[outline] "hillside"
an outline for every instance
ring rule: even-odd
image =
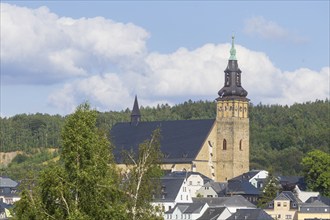
[[[271,105],[250,105],[250,146],[251,150],[250,161],[250,168],[259,169],[271,169],[276,172],[286,175],[298,175],[301,170],[300,162],[303,155],[314,149],[319,149],[328,153],[330,152],[329,140],[330,128],[330,109],[329,100],[322,101],[318,101],[299,104],[295,104],[291,106]],[[29,115],[25,114],[18,115],[8,118],[1,118],[0,146],[1,152],[6,152],[21,151],[29,154],[33,154],[35,148],[60,148],[60,142],[61,130],[65,117],[57,115],[52,116],[47,114],[42,114],[38,113]],[[141,107],[142,121],[171,120],[186,120],[215,118],[216,114],[216,102],[200,101],[194,102],[190,100],[184,103],[172,107],[166,104],[155,107]],[[97,125],[100,129],[104,129],[108,133],[113,125],[118,122],[128,121],[130,118],[130,110],[118,112],[100,112],[98,116]]]

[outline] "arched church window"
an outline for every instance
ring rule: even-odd
[[[227,150],[227,142],[225,138],[223,141],[223,150]]]
[[[242,151],[242,138],[239,143],[239,150]]]

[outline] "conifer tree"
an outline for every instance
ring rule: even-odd
[[[270,171],[267,178],[266,179],[265,184],[263,188],[263,191],[258,201],[258,202],[257,206],[260,208],[266,208],[268,203],[274,200],[280,189],[279,183],[275,176],[273,175],[271,171]]]

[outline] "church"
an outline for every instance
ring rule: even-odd
[[[139,144],[149,138],[155,129],[160,128],[161,136],[161,150],[164,155],[162,165],[162,169],[169,171],[189,171],[201,173],[215,181],[221,182],[225,181],[249,171],[249,119],[248,112],[249,100],[247,97],[247,91],[242,87],[241,80],[241,71],[238,66],[238,62],[236,58],[236,50],[234,44],[234,37],[232,37],[232,44],[227,67],[224,72],[224,85],[219,91],[216,100],[217,104],[216,119],[190,120],[164,121],[142,122],[137,97],[135,99],[131,116],[131,122],[116,123],[110,131],[111,140],[115,146],[114,156],[119,167],[124,167],[120,154],[120,150],[137,150]]]

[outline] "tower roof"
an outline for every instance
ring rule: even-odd
[[[135,98],[132,111],[131,116],[141,116],[141,115],[138,104],[137,96],[135,96]]]
[[[140,120],[141,116],[141,115],[138,104],[137,96],[135,96],[135,98],[132,111],[131,116],[131,124],[137,125]]]
[[[246,100],[247,92],[241,85],[241,70],[239,69],[237,60],[236,55],[236,50],[234,44],[234,36],[232,36],[232,46],[230,52],[230,58],[229,58],[227,67],[224,72],[225,72],[225,80],[224,87],[218,92],[219,98],[218,96],[217,100],[232,99],[242,99]]]

